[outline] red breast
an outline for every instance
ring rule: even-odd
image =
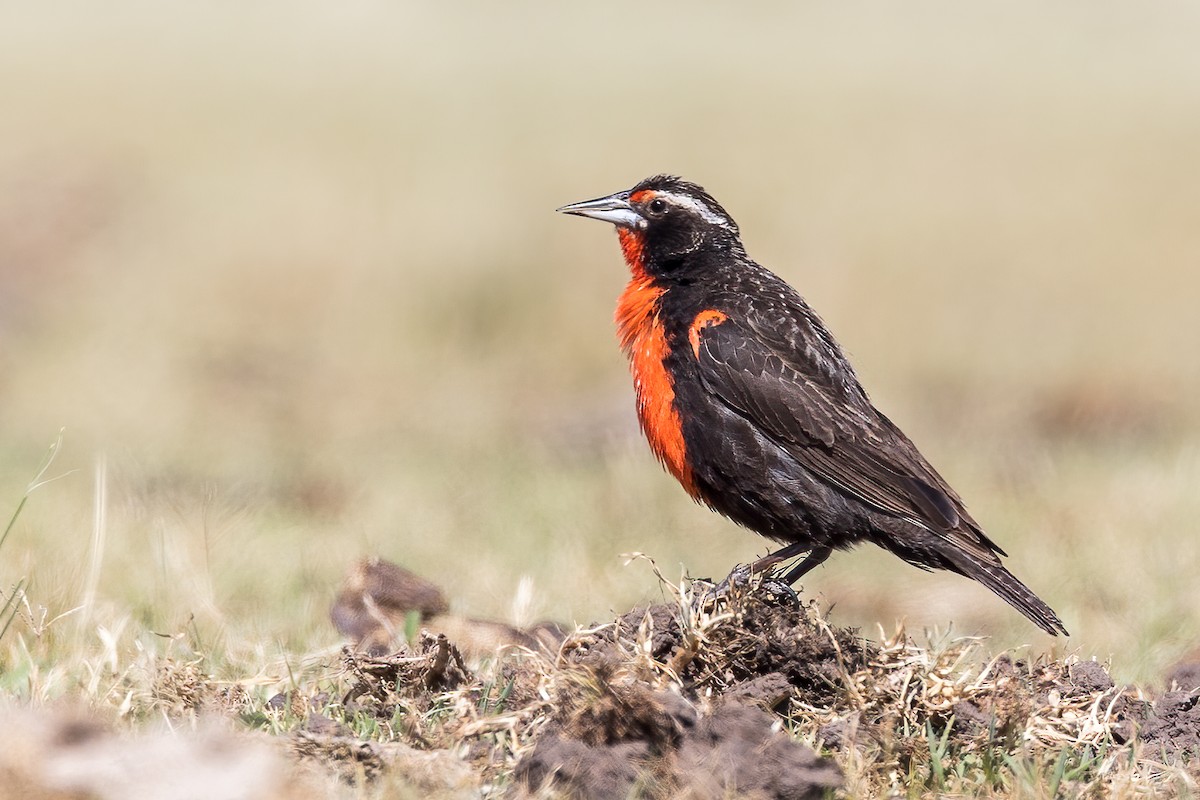
[[[670,349],[658,312],[658,301],[665,290],[656,285],[644,267],[642,238],[637,232],[621,228],[618,232],[622,250],[631,272],[630,280],[618,301],[615,317],[620,342],[629,359],[634,380],[638,416],[641,427],[654,453],[667,469],[694,498],[697,493],[693,476],[686,458],[686,449],[679,415],[674,405],[675,393],[673,380],[664,363]]]

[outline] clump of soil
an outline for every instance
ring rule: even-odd
[[[550,787],[564,796],[586,798],[623,798],[635,795],[661,797],[724,798],[733,795],[767,798],[815,798],[841,785],[841,769],[781,731],[763,709],[728,702],[704,712],[679,694],[656,688],[616,671],[583,669],[561,688],[552,721],[517,765],[513,777],[524,794]]]
[[[569,636],[553,659],[530,648],[519,661],[498,660],[473,674],[445,635],[424,634],[418,643],[385,657],[369,657],[348,649],[342,654],[351,685],[341,704],[351,714],[366,714],[381,720],[422,720],[396,732],[409,744],[425,747],[458,747],[485,778],[511,771],[518,787],[529,794],[553,784],[554,791],[581,797],[629,797],[632,791],[658,796],[726,797],[735,792],[758,797],[816,797],[841,783],[839,768],[784,732],[777,719],[762,709],[779,705],[800,688],[822,696],[835,692],[839,664],[861,665],[865,648],[850,632],[833,633],[811,609],[774,603],[764,594],[738,590],[736,596],[690,606],[666,604],[631,612],[615,623],[597,626]],[[380,764],[373,751],[356,751],[338,736],[324,741],[307,730],[298,733],[300,750],[309,758],[320,757],[314,742],[331,745],[331,767],[347,778],[355,771],[370,779]]]
[[[847,628],[835,629],[826,624],[816,608],[753,586],[734,589],[728,596],[710,597],[711,586],[700,581],[689,588],[686,607],[678,603],[636,608],[593,636],[573,636],[565,645],[569,661],[582,664],[633,658],[641,654],[662,665],[664,672],[678,682],[684,695],[756,703],[770,710],[778,707],[790,696],[804,696],[808,702],[827,705],[846,690],[844,677],[864,667],[874,655],[872,645]]]
[[[1175,691],[1166,693],[1157,699],[1149,709],[1138,736],[1149,751],[1163,758],[1174,756],[1200,756],[1200,699],[1194,691],[1188,692]]]
[[[445,612],[450,608],[445,595],[437,585],[396,564],[372,557],[356,563],[347,575],[331,611],[331,619],[340,633],[358,643],[362,649],[385,648],[398,630],[403,632],[407,613],[414,612],[421,621]]]
[[[370,705],[387,707],[399,698],[427,699],[439,693],[454,691],[470,680],[471,676],[457,648],[443,635],[434,636],[426,633],[412,650],[407,648],[389,656],[376,658],[360,657],[347,648],[343,653],[345,667],[353,675],[351,687],[342,700],[343,707],[354,708]]]
[[[549,722],[533,749],[519,763],[513,777],[526,792],[548,785],[572,797],[625,797],[636,791],[649,796],[727,797],[734,792],[753,797],[816,797],[842,784],[838,766],[781,731],[769,709],[783,709],[791,698],[803,696],[828,704],[844,691],[843,677],[867,664],[872,650],[853,630],[832,630],[814,609],[758,586],[736,586],[715,594],[710,584],[698,582],[680,592],[678,602],[635,608],[612,624],[577,633],[564,642],[558,664],[560,675]]]
[[[155,708],[171,717],[209,713],[219,715],[227,715],[239,712],[249,704],[250,699],[245,689],[236,684],[224,685],[217,682],[203,670],[199,661],[180,661],[163,658],[155,670],[151,691]]]
[[[1200,689],[1200,652],[1193,652],[1186,658],[1173,665],[1166,675],[1165,686],[1168,691],[1179,691],[1190,692]]]
[[[401,566],[378,558],[369,558],[356,563],[349,572],[330,612],[330,617],[338,631],[354,643],[355,648],[374,656],[382,656],[402,646],[414,623],[425,630],[446,635],[464,652],[476,657],[491,656],[500,647],[514,647],[555,651],[566,635],[561,626],[551,622],[542,622],[525,629],[498,622],[473,619],[449,613],[449,602],[438,586]]]

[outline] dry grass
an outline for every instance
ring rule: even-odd
[[[641,572],[622,569],[617,554],[640,549],[699,575],[719,575],[765,545],[689,502],[650,459],[632,427],[626,371],[609,332],[611,305],[624,277],[610,234],[551,214],[554,207],[670,169],[706,184],[740,220],[751,253],[801,287],[847,346],[876,401],[914,437],[1012,557],[1010,566],[1060,612],[1075,636],[1065,645],[1043,638],[984,590],[951,576],[928,576],[869,549],[836,558],[805,586],[843,624],[990,634],[990,646],[1110,658],[1117,679],[1152,682],[1200,639],[1196,520],[1200,515],[1200,369],[1193,355],[1200,195],[1200,18],[1184,3],[1146,10],[1115,3],[766,7],[736,12],[678,4],[569,7],[285,5],[273,2],[167,10],[146,2],[0,9],[0,493],[15,508],[48,443],[67,428],[54,482],[31,494],[0,553],[0,596],[25,598],[0,646],[0,689],[26,699],[121,694],[121,683],[87,665],[149,653],[195,659],[220,679],[279,673],[279,665],[337,645],[325,613],[343,571],[364,553],[393,558],[444,585],[456,612],[591,622],[656,594]],[[512,598],[523,575],[535,588],[518,610]]]

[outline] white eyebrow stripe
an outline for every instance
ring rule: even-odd
[[[655,196],[665,199],[677,206],[692,210],[708,223],[716,225],[727,226],[728,220],[714,212],[702,202],[692,197],[668,191],[656,191]]]

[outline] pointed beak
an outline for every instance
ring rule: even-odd
[[[637,228],[644,226],[646,220],[633,208],[629,200],[630,192],[624,191],[609,196],[567,205],[557,209],[558,212],[586,217],[608,222],[620,227]]]

